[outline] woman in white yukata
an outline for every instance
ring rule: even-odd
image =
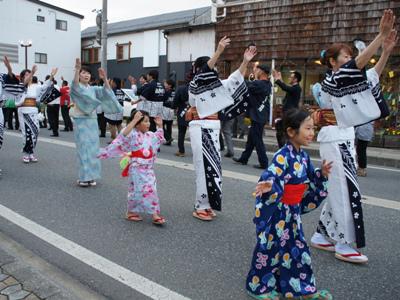
[[[122,113],[123,110],[112,90],[109,83],[104,69],[100,68],[98,70],[99,77],[105,82],[103,87],[89,85],[91,78],[90,70],[81,66],[80,59],[76,59],[74,80],[71,85],[71,100],[74,104],[73,119],[76,130],[74,130],[77,149],[79,168],[79,178],[77,182],[79,186],[83,187],[96,186],[96,180],[100,178],[101,174],[101,166],[100,161],[97,157],[99,150],[99,135],[97,119],[96,108],[101,105],[103,112],[109,114]]]
[[[244,112],[248,104],[248,90],[243,76],[247,69],[247,65],[256,54],[256,48],[246,49],[243,61],[239,69],[232,73],[228,79],[222,81],[218,78],[218,74],[214,69],[218,59],[224,50],[230,43],[230,39],[225,37],[220,40],[217,50],[211,58],[207,57],[200,57],[195,61],[194,66],[195,75],[189,86],[189,100],[190,108],[187,113],[189,124],[190,137],[193,154],[193,159],[196,176],[196,185],[195,204],[193,214],[194,217],[203,221],[212,221],[216,216],[214,210],[221,211],[222,207],[222,177],[220,147],[219,141],[220,123],[220,118],[229,120]]]
[[[368,98],[375,104],[378,116],[383,114],[382,108],[378,105],[383,101],[379,83],[379,77],[383,70],[389,56],[397,41],[397,32],[393,29],[394,17],[392,10],[387,10],[382,17],[379,34],[363,52],[362,52],[353,60],[351,48],[344,44],[334,44],[322,54],[322,60],[329,68],[325,79],[322,83],[322,90],[317,93],[317,100],[323,110],[317,118],[322,128],[317,136],[320,143],[320,154],[322,159],[334,162],[329,184],[327,200],[322,210],[316,232],[311,239],[311,246],[326,251],[335,252],[335,257],[343,261],[354,263],[366,263],[369,259],[353,247],[353,243],[359,248],[365,247],[365,239],[363,215],[361,204],[361,195],[357,180],[354,145],[354,128],[350,126],[344,126],[346,119],[340,118],[344,109],[354,111],[353,118],[362,118],[362,113],[356,112],[361,106],[366,107]],[[375,67],[365,72],[365,68],[371,58],[382,45],[383,49],[382,55]],[[372,111],[366,111],[367,115]]]

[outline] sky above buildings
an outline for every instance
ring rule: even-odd
[[[140,1],[136,0],[108,0],[108,19],[110,23],[137,18],[177,11],[192,9],[211,5],[211,0],[144,0]],[[95,25],[95,13],[91,11],[94,9],[100,9],[102,6],[102,0],[41,0],[43,1],[77,13],[82,15],[85,17],[82,21],[81,26],[82,29]]]

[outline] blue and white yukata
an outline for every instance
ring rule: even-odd
[[[327,178],[324,177],[319,169],[314,169],[308,154],[304,150],[297,151],[293,145],[289,143],[275,153],[271,165],[262,173],[260,181],[273,181],[272,190],[256,198],[255,213],[255,218],[257,241],[246,283],[246,288],[251,294],[258,295],[270,293],[274,291],[288,298],[316,293],[315,280],[311,266],[311,258],[303,231],[300,215],[316,209],[327,196]],[[292,185],[306,184],[307,187],[299,204],[290,205],[282,203],[283,193],[287,184]]]
[[[123,109],[117,100],[112,90],[105,87],[95,86],[85,86],[81,84],[71,83],[71,100],[74,104],[73,114],[73,118],[76,130],[74,130],[78,157],[79,169],[79,181],[86,182],[101,178],[101,164],[97,156],[99,152],[99,132],[97,120],[96,108],[100,105],[104,112],[109,114],[122,113]]]

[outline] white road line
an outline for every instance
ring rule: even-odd
[[[362,201],[366,204],[391,209],[400,210],[400,202],[398,201],[391,200],[369,196],[365,195]],[[233,171],[223,170],[223,178],[229,178],[254,183],[258,181],[259,177],[257,176],[239,173]],[[193,171],[194,169],[193,164],[171,160],[159,158],[157,158],[156,163],[160,165]],[[39,137],[39,141],[72,148],[76,148],[75,143],[58,140],[47,138]],[[13,136],[20,137],[20,134],[7,132],[6,134]],[[390,171],[400,171],[400,170],[396,170],[388,169]]]
[[[0,216],[4,218],[60,250],[68,254],[89,266],[101,272],[148,297],[152,299],[163,300],[189,300],[189,298],[183,296],[142,276],[127,269],[89,250],[55,233],[27,218],[0,204]]]

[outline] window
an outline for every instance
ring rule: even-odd
[[[45,18],[46,17],[42,16],[37,15],[37,21],[40,22],[45,22]]]
[[[67,21],[61,20],[56,20],[56,29],[60,30],[67,31]]]
[[[47,64],[47,54],[43,53],[35,53],[35,63]]]
[[[88,49],[83,49],[82,52],[82,62],[86,64],[91,64],[100,62],[99,61],[99,49],[101,48],[92,48]]]
[[[130,58],[130,54],[131,42],[123,44],[116,44],[116,57],[117,61],[128,61]]]

